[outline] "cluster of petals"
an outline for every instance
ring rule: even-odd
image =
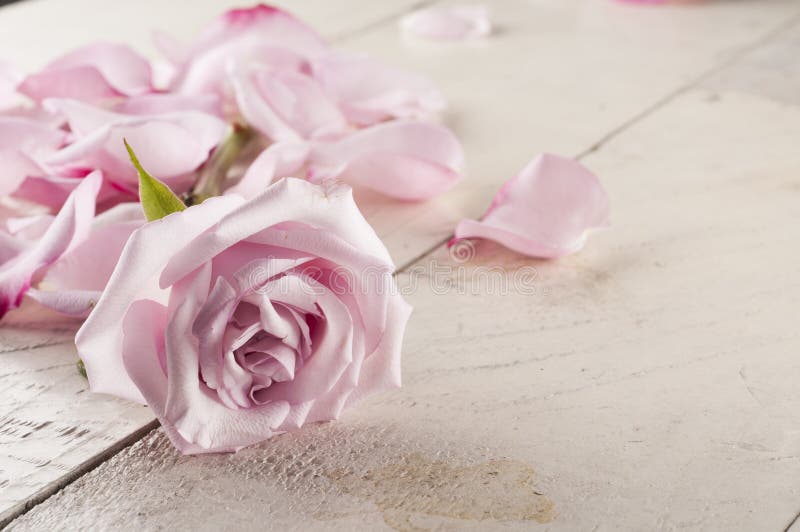
[[[368,56],[337,51],[311,28],[283,10],[263,4],[250,8],[230,10],[211,23],[194,42],[184,45],[161,33],[155,39],[167,62],[153,64],[127,45],[104,42],[89,44],[58,57],[40,70],[26,74],[9,63],[0,63],[0,222],[0,316],[19,305],[26,294],[72,314],[84,301],[64,303],[54,295],[56,286],[65,291],[85,289],[81,283],[71,286],[51,282],[44,274],[69,246],[85,240],[94,216],[138,200],[137,174],[130,163],[122,139],[134,147],[141,164],[178,194],[189,191],[199,171],[230,131],[230,124],[243,123],[257,133],[264,150],[232,190],[250,199],[282,177],[295,176],[317,182],[344,181],[405,200],[422,200],[443,192],[460,179],[464,156],[454,134],[436,120],[446,103],[437,88],[426,78],[382,63]],[[23,253],[55,226],[75,222],[68,212],[86,219],[80,231],[74,226],[75,242],[36,260],[23,258]],[[54,293],[42,297],[36,289],[47,280]],[[105,274],[96,276],[102,286],[108,280]]]

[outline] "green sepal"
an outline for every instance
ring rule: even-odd
[[[172,191],[169,187],[151,175],[142,167],[130,145],[124,140],[125,146],[129,154],[131,161],[137,170],[139,177],[139,195],[141,204],[147,221],[152,221],[160,219],[172,213],[185,210],[186,206]]]

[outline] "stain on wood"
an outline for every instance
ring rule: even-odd
[[[354,469],[336,469],[324,474],[346,493],[372,502],[379,508],[387,525],[399,531],[425,530],[414,524],[414,515],[424,515],[474,521],[531,521],[541,523],[550,522],[555,516],[553,502],[536,489],[533,481],[535,472],[528,464],[511,460],[492,460],[477,464],[464,466],[452,465],[445,461],[432,461],[415,452],[383,467],[361,471]]]

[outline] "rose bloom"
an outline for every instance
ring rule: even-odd
[[[249,202],[234,194],[217,197],[143,226],[131,235],[107,288],[75,339],[93,390],[147,403],[154,411],[172,442],[183,453],[233,451],[311,422],[336,419],[345,407],[369,393],[400,385],[400,347],[410,308],[394,290],[392,275],[394,267],[386,249],[356,207],[348,187],[325,189],[308,182],[290,178],[281,180]]]

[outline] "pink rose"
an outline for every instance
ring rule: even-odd
[[[368,393],[400,385],[400,344],[410,308],[393,289],[393,265],[388,252],[358,210],[346,186],[328,190],[298,179],[283,179],[249,202],[234,194],[214,198],[143,226],[132,235],[105,292],[75,339],[93,391],[145,402],[153,409],[172,442],[184,453],[232,451],[311,422],[336,419],[344,408]]]

